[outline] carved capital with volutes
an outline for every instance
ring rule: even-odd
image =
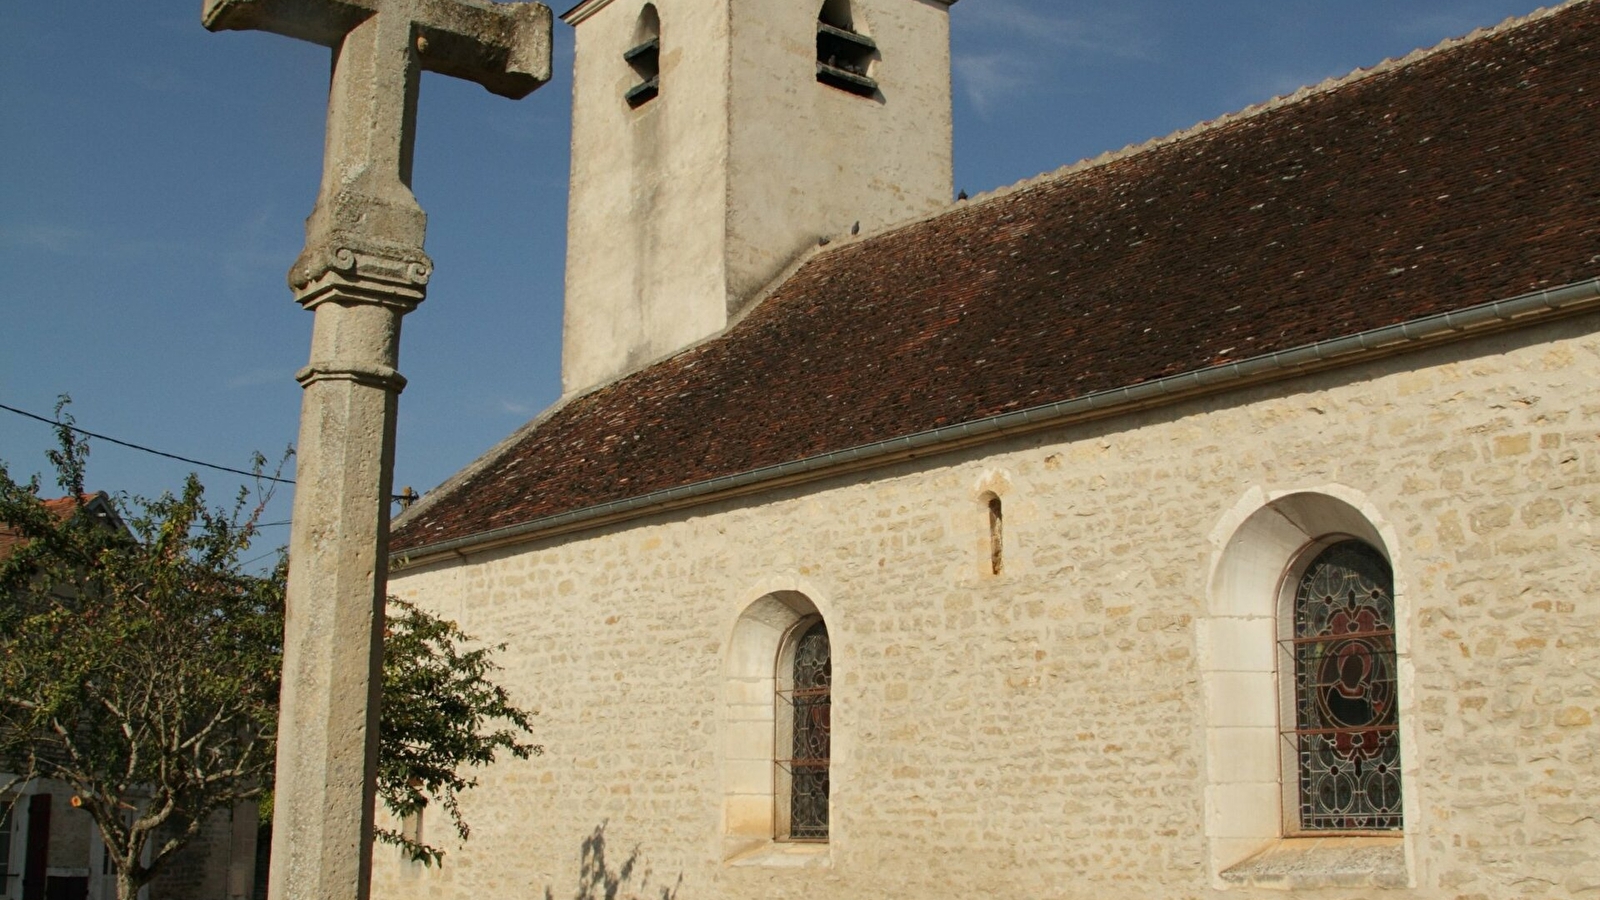
[[[425,297],[426,287],[433,270],[432,261],[421,249],[386,243],[348,233],[334,233],[327,238],[306,246],[291,268],[288,279],[297,302],[309,310],[330,299],[346,303],[370,303],[393,307],[404,313],[414,309]]]

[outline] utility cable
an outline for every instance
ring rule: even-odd
[[[193,465],[281,484],[295,485],[293,480],[201,461],[158,450],[93,432],[70,424],[5,405],[0,403],[0,409],[102,441]],[[392,495],[391,500],[408,506],[421,496],[406,488],[403,493]],[[288,524],[287,522],[276,522],[258,526],[263,527]]]
[[[201,461],[158,450],[89,431],[76,426],[5,405],[0,403],[0,409],[102,441],[193,465],[281,484],[294,485],[293,480]]]

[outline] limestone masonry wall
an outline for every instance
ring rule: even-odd
[[[618,895],[689,900],[1032,897],[1276,897],[1283,891],[1225,884],[1229,821],[1277,819],[1279,809],[1223,810],[1212,791],[1228,764],[1268,768],[1252,776],[1274,781],[1276,761],[1217,760],[1206,730],[1229,711],[1201,656],[1252,651],[1212,644],[1213,568],[1249,500],[1302,490],[1336,496],[1370,513],[1393,561],[1400,618],[1407,785],[1405,875],[1411,888],[1327,887],[1317,897],[1576,897],[1600,889],[1600,729],[1600,602],[1595,514],[1600,511],[1600,316],[1588,316],[916,462],[395,574],[392,592],[434,608],[482,639],[509,645],[498,657],[518,701],[536,709],[545,757],[496,765],[463,803],[474,834],[433,871],[399,861],[392,848],[378,847],[374,896],[476,899],[577,894],[583,843],[599,833],[609,869],[635,859]],[[742,610],[772,591],[798,591],[826,618],[835,654],[831,842],[804,855],[751,852],[732,860],[723,833],[729,735],[724,696],[730,637]],[[989,574],[987,492],[1004,501],[1004,570]],[[428,818],[424,837],[443,840],[443,826]]]

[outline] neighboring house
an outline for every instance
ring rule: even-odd
[[[1573,2],[1137,147],[951,205],[947,4],[937,1],[586,0],[563,17],[577,29],[563,401],[422,500],[394,525],[391,590],[506,648],[505,684],[539,715],[543,758],[497,763],[463,802],[473,837],[432,871],[377,853],[376,895],[468,898],[567,891],[600,868],[598,833],[625,892],[706,900],[859,898],[1316,896],[1452,898],[1581,897],[1600,889],[1600,605],[1600,398],[1600,2]]]
[[[0,900],[112,900],[115,896],[114,880],[110,877],[103,844],[89,816],[71,804],[71,790],[57,783],[38,779],[19,784],[0,797],[0,882]],[[76,499],[70,496],[45,501],[46,508],[62,522],[81,511],[112,528],[124,528],[108,496],[102,492]],[[0,524],[0,559],[8,557],[25,541],[12,530]],[[0,769],[0,787],[14,779]]]
[[[0,795],[0,900],[115,900],[115,878],[100,835],[90,816],[76,805],[70,787],[47,779],[34,779],[15,785]],[[251,896],[256,867],[255,848],[258,825],[254,803],[215,814],[200,836],[168,864],[156,881],[141,892],[141,898],[157,900],[226,900]],[[109,497],[103,492],[81,497],[81,513],[115,529],[126,529]],[[62,521],[79,512],[80,505],[72,496],[44,501],[47,508]],[[0,524],[0,560],[10,555],[24,542],[15,532]],[[0,767],[0,788],[15,780]]]

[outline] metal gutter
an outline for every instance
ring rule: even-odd
[[[593,506],[392,554],[391,562],[399,569],[453,555],[461,555],[607,524],[645,514],[680,508],[968,446],[1002,437],[1166,403],[1287,374],[1300,374],[1477,333],[1504,328],[1511,324],[1581,311],[1600,302],[1600,277],[1246,359],[982,419],[939,428]]]

